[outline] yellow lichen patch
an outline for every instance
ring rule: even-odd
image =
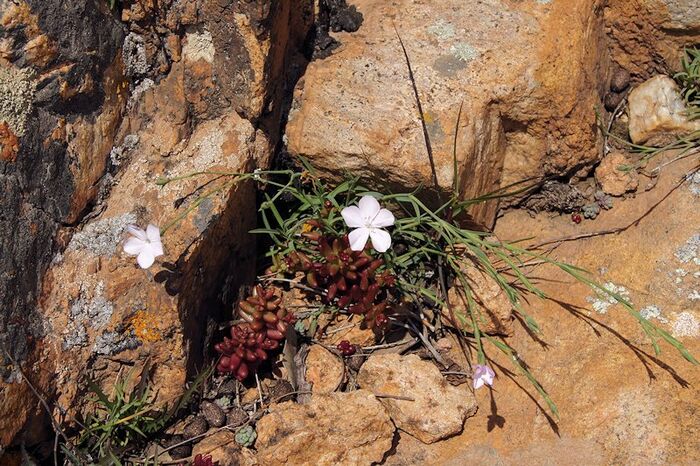
[[[155,342],[160,340],[162,336],[158,327],[159,321],[154,313],[143,310],[138,310],[131,319],[130,324],[135,336],[144,343],[149,342]]]

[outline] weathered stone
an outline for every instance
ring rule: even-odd
[[[191,422],[186,425],[183,431],[183,436],[187,439],[198,437],[203,434],[207,431],[209,427],[206,420],[203,416],[196,416]]]
[[[689,120],[685,103],[680,95],[678,87],[674,81],[668,76],[658,75],[637,86],[629,95],[629,130],[630,138],[634,143],[656,146],[664,145],[673,141],[679,136],[686,135],[694,131],[700,130],[700,121],[693,121]]]
[[[466,419],[476,413],[477,405],[473,394],[464,386],[457,387],[447,384],[434,364],[422,360],[416,355],[403,356],[396,354],[372,355],[361,368],[357,378],[358,384],[363,388],[378,394],[390,396],[380,400],[398,428],[410,434],[425,443],[432,443],[460,433]],[[413,398],[409,401],[391,398],[392,396]]]
[[[475,303],[476,317],[478,326],[482,333],[509,335],[512,331],[512,314],[513,306],[506,294],[496,281],[490,277],[480,264],[476,257],[468,255],[463,249],[460,253],[466,255],[462,262],[463,272],[469,286],[469,291]],[[468,307],[468,299],[462,284],[456,279],[454,284],[448,291],[449,306],[445,306],[441,311],[443,316],[451,326],[472,332],[472,322]]]
[[[394,427],[382,404],[369,391],[360,390],[351,392],[314,395],[310,403],[305,405],[288,402],[272,406],[269,413],[262,418],[256,425],[258,436],[256,447],[260,464],[306,465],[369,464],[381,461],[384,455],[391,447]]]
[[[436,178],[442,191],[449,191],[453,181],[453,147],[459,105],[463,105],[457,138],[457,184],[464,197],[480,196],[502,186],[531,177],[538,179],[548,174],[561,175],[597,159],[593,107],[600,102],[607,63],[604,54],[602,17],[596,0],[560,3],[483,1],[466,3],[457,0],[380,2],[361,0],[354,3],[365,19],[357,33],[339,35],[344,46],[328,58],[310,63],[295,96],[287,128],[288,148],[292,153],[303,155],[324,174],[335,178],[345,171],[360,177],[383,191],[411,190],[420,185],[431,188],[434,182],[411,82],[396,31],[401,35],[411,61],[433,151]],[[471,214],[479,221],[491,226],[497,209],[497,202],[476,205]]]
[[[602,191],[613,196],[621,196],[626,193],[635,191],[639,184],[639,177],[635,169],[631,167],[630,162],[624,154],[619,152],[612,152],[605,157],[595,171],[595,177],[596,181],[600,186]],[[624,171],[624,167],[629,168]]]
[[[319,345],[312,345],[308,353],[305,361],[306,367],[306,378],[308,382],[312,384],[312,390],[314,394],[323,393],[330,393],[335,391],[343,381],[345,373],[345,368],[343,362],[336,356],[326,349]]]
[[[245,423],[250,419],[246,411],[240,408],[233,408],[227,413],[226,418],[226,422],[227,426],[232,427],[237,427]]]
[[[200,454],[204,456],[211,455],[213,464],[218,462],[219,466],[245,466],[254,464],[252,455],[249,451],[245,452],[241,448],[235,441],[235,434],[228,430],[221,430],[205,438],[194,446],[192,453],[193,456]]]
[[[215,403],[207,401],[203,401],[200,405],[200,410],[202,415],[206,420],[209,425],[213,427],[220,427],[224,425],[226,421],[226,416],[223,410]]]
[[[610,90],[616,93],[620,93],[627,89],[628,85],[629,87],[631,77],[629,72],[624,69],[619,69],[612,75],[610,85]]]

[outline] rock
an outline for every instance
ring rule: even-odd
[[[169,450],[170,456],[175,460],[185,458],[190,456],[192,451],[192,445],[189,443],[185,443],[185,444],[175,447]],[[185,437],[182,435],[173,435],[168,441],[164,443],[164,447],[170,447],[179,444],[185,440]]]
[[[271,402],[275,402],[277,403],[291,400],[294,396],[295,391],[293,387],[290,382],[286,380],[280,379],[269,383],[267,391],[267,395]]]
[[[612,76],[610,84],[610,90],[616,93],[620,93],[627,89],[628,85],[629,87],[631,77],[629,72],[624,69],[618,69]]]
[[[512,314],[513,306],[505,293],[494,279],[492,279],[480,265],[476,257],[468,256],[462,262],[465,275],[475,302],[478,315],[477,320],[480,329],[483,333],[509,335],[512,331]],[[448,292],[450,307],[446,306],[441,311],[449,325],[466,330],[472,329],[471,317],[468,310],[467,299],[460,282],[456,280]]]
[[[611,112],[617,109],[619,105],[624,99],[625,95],[612,92],[608,92],[605,97],[604,102],[605,109]]]
[[[191,439],[199,436],[207,432],[209,428],[208,424],[206,420],[203,416],[197,416],[183,429],[183,436],[187,439]]]
[[[306,378],[308,382],[312,384],[312,391],[314,394],[323,393],[330,393],[335,391],[343,381],[345,373],[345,369],[343,361],[329,351],[319,345],[312,345],[306,358]]]
[[[226,418],[226,424],[230,427],[237,427],[247,422],[249,419],[248,413],[244,410],[240,408],[233,408],[227,413]]]
[[[345,393],[314,394],[309,404],[301,405],[291,402],[271,406],[269,413],[259,420],[256,426],[258,437],[256,444],[258,461],[263,464],[305,465],[370,464],[381,461],[385,453],[391,448],[394,427],[382,404],[369,392],[364,389]]]
[[[360,387],[378,394],[411,397],[413,401],[384,398],[380,399],[396,426],[425,443],[433,443],[460,433],[467,418],[474,415],[477,409],[476,401],[472,393],[464,386],[452,386],[445,381],[435,365],[414,355],[403,356],[396,354],[371,355],[360,370],[357,380]]]
[[[251,465],[252,455],[248,452],[243,452],[241,448],[236,442],[234,433],[224,429],[217,432],[203,439],[193,447],[192,456],[200,455],[211,455],[213,463],[219,462],[219,466],[236,466]]]
[[[658,75],[644,82],[631,91],[628,98],[629,108],[629,132],[632,143],[656,146],[661,146],[674,141],[679,136],[686,135],[694,131],[700,130],[700,121],[690,121],[687,116],[687,109],[685,103],[679,93],[678,85],[668,76]]]
[[[376,336],[371,329],[362,328],[362,316],[356,315],[352,315],[349,319],[345,316],[339,316],[329,324],[326,330],[320,338],[323,343],[329,346],[336,346],[340,341],[347,340],[352,344],[360,346],[370,346],[375,344],[376,340]]]
[[[224,425],[226,421],[226,416],[223,410],[215,403],[207,401],[203,401],[200,405],[200,410],[201,414],[206,420],[210,427],[220,427]]]
[[[602,191],[613,196],[621,196],[626,193],[635,191],[639,184],[639,176],[634,168],[626,171],[619,169],[625,166],[630,167],[630,162],[623,152],[613,152],[605,156],[595,171],[595,177],[596,181],[600,186]]]
[[[412,87],[394,26],[398,29],[411,61],[433,151],[437,181],[443,193],[451,189],[453,178],[453,146],[458,110],[463,103],[457,142],[458,185],[464,197],[478,196],[524,178],[566,174],[575,167],[596,162],[593,107],[600,102],[598,87],[602,87],[605,67],[602,18],[594,0],[586,0],[564,5],[557,2],[516,2],[440,0],[431,2],[358,0],[354,3],[365,19],[357,33],[340,35],[343,47],[325,59],[311,62],[296,92],[287,127],[288,150],[304,156],[325,175],[336,177],[346,171],[358,176],[380,191],[410,191],[420,185],[431,188],[434,183]],[[491,226],[497,209],[497,201],[476,206],[471,213],[478,221]],[[560,40],[563,34],[570,40],[566,43]]]

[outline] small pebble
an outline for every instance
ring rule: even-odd
[[[200,405],[200,411],[202,415],[206,420],[210,426],[215,427],[220,427],[224,425],[226,421],[226,417],[224,411],[215,403],[208,401],[202,401]]]
[[[629,72],[623,69],[619,69],[613,74],[610,85],[610,89],[614,92],[618,93],[622,92],[629,86],[631,77]]]
[[[354,371],[358,371],[362,365],[366,360],[366,356],[359,354],[354,355],[350,356],[345,359],[345,363],[348,368]]]
[[[609,92],[611,93],[607,93],[604,99],[604,105],[606,109],[611,112],[615,110],[624,98],[624,94],[620,94]]]
[[[238,382],[237,380],[231,379],[221,384],[217,391],[219,395],[231,395],[235,394]]]
[[[184,444],[169,450],[170,455],[172,459],[177,460],[191,456],[192,448],[191,444]],[[180,443],[184,441],[185,437],[181,435],[173,435],[171,438],[164,442],[164,446],[167,448]]]
[[[250,419],[246,411],[240,408],[232,408],[226,416],[226,422],[228,426],[233,427],[237,427],[245,423]]]
[[[272,402],[280,403],[286,401],[292,400],[294,390],[290,382],[286,380],[278,380],[270,384],[269,390],[268,394]]]
[[[205,418],[201,416],[196,416],[193,421],[188,424],[183,431],[183,434],[186,439],[190,439],[198,436],[203,434],[207,431],[209,427]]]

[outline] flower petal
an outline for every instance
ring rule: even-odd
[[[146,232],[143,230],[134,225],[128,225],[127,228],[127,232],[131,235],[135,237],[144,241],[148,239]]]
[[[357,228],[366,226],[365,221],[360,210],[357,206],[350,206],[345,208],[341,211],[341,215],[349,228]]]
[[[353,251],[362,251],[366,244],[369,237],[370,233],[369,229],[365,228],[358,228],[350,232],[349,236],[350,246]]]
[[[130,237],[124,242],[123,247],[124,252],[130,255],[138,255],[142,251],[146,244],[145,241],[137,237]]]
[[[484,385],[484,381],[480,378],[474,378],[473,383],[473,385],[474,389],[478,389]]]
[[[160,230],[158,227],[152,224],[147,225],[146,234],[149,241],[153,243],[155,242],[159,242],[161,241]]]
[[[141,268],[146,269],[150,267],[155,262],[155,257],[153,253],[150,248],[146,247],[141,252],[137,257],[137,262]]]
[[[373,228],[369,229],[369,234],[371,238],[373,248],[378,252],[382,253],[387,251],[391,245],[391,237],[389,233],[384,230]]]
[[[360,200],[358,204],[362,217],[370,221],[376,217],[379,212],[381,208],[379,202],[374,197],[369,195],[364,195]]]
[[[372,221],[371,224],[372,227],[385,227],[392,226],[395,222],[395,218],[392,212],[387,209],[381,209]]]
[[[160,256],[164,254],[162,243],[159,241],[155,241],[157,242],[152,242],[147,245],[150,249],[154,256],[156,257]]]

